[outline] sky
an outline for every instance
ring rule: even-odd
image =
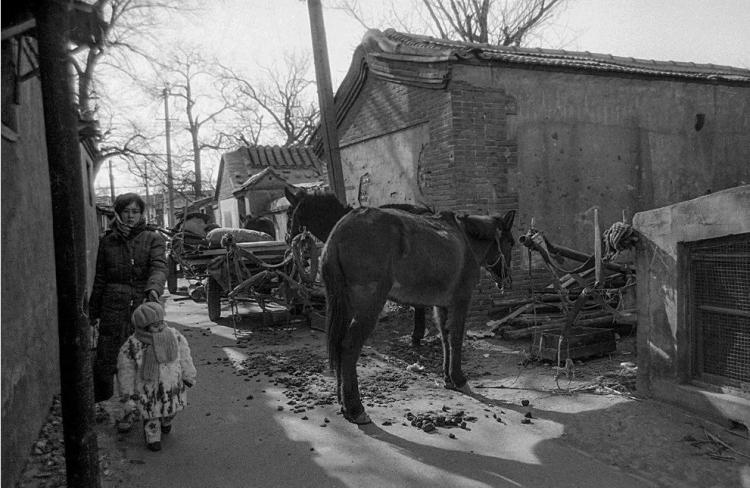
[[[528,46],[591,52],[664,61],[668,60],[732,66],[750,69],[750,0],[567,0],[566,8],[546,27],[541,37],[532,39]],[[198,0],[203,7],[198,11],[183,15],[172,14],[165,22],[159,37],[165,51],[175,45],[195,45],[228,66],[251,75],[264,67],[277,66],[284,52],[311,52],[311,39],[307,3],[303,0]],[[326,8],[331,2],[322,0],[331,75],[334,91],[346,75],[355,49],[367,29],[343,11]],[[372,26],[386,0],[360,0]],[[116,186],[133,185],[133,182],[119,183],[128,179],[122,168],[115,167]],[[101,170],[96,181],[96,187],[108,186],[108,174]],[[217,173],[218,160],[205,162]],[[403,0],[395,5],[406,5]]]
[[[549,28],[544,40],[534,40],[535,46],[568,49],[660,60],[688,61],[750,68],[750,0],[568,0],[567,7]],[[231,58],[243,62],[254,59],[271,60],[280,49],[309,49],[311,43],[306,1],[298,0],[249,0],[234,1],[224,0],[216,3],[211,20],[218,27],[210,38],[216,51],[231,53]],[[341,11],[323,9],[334,85],[338,84],[346,73],[354,50],[366,29]],[[383,4],[384,0],[362,0],[363,4]]]

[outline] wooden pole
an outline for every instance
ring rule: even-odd
[[[167,175],[168,212],[168,216],[165,226],[170,229],[175,224],[174,219],[174,205],[173,182],[171,151],[171,143],[170,136],[171,122],[169,116],[169,112],[168,99],[169,91],[166,86],[163,90],[165,119],[166,141]]]
[[[342,204],[347,205],[339,148],[336,116],[328,56],[323,15],[320,0],[307,0],[310,21],[317,86],[321,117],[321,126],[323,133],[323,143],[325,152],[329,182],[335,195]]]
[[[61,395],[67,486],[86,488],[99,487],[98,449],[95,429],[90,335],[91,329],[87,315],[87,274],[85,188],[77,129],[77,113],[74,106],[71,70],[68,55],[71,1],[40,0],[34,3],[45,126],[47,152],[51,188],[53,236],[55,251],[55,266],[61,377]]]
[[[602,283],[602,259],[601,236],[598,213],[598,209],[596,207],[594,210],[594,246],[595,268],[595,281],[597,284]]]
[[[110,200],[111,198],[110,204],[113,205],[116,197],[115,191],[114,178],[111,159],[109,159],[108,162],[109,175],[110,189]]]

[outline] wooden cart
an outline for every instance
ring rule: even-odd
[[[321,245],[308,232],[298,235],[289,245],[282,241],[271,241],[247,243],[234,243],[230,237],[223,241],[223,248],[202,252],[200,256],[192,257],[196,265],[205,266],[207,276],[206,283],[206,295],[209,319],[217,322],[221,317],[221,299],[228,299],[231,308],[233,325],[236,331],[240,302],[251,302],[260,309],[264,323],[270,325],[274,323],[273,313],[282,310],[287,320],[291,315],[304,316],[311,327],[313,315],[321,316],[325,305],[323,286],[316,280]]]
[[[206,275],[206,297],[209,320],[216,321],[221,318],[221,298],[227,298],[234,291],[233,300],[238,301],[254,298],[262,308],[279,285],[278,280],[271,280],[267,273],[271,270],[284,267],[289,248],[284,241],[263,241],[265,242],[242,243],[233,244],[227,248],[205,250],[189,259],[196,267],[204,267]],[[240,290],[234,289],[254,276],[254,281],[248,283]],[[246,297],[240,295],[240,291],[245,291]]]

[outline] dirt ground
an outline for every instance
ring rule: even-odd
[[[473,391],[472,401],[458,419],[449,412],[423,411],[387,420],[391,422],[411,422],[415,429],[424,429],[428,421],[441,428],[453,422],[471,422],[477,416],[488,416],[506,409],[524,411],[530,425],[537,419],[551,420],[561,425],[560,437],[582,453],[630,472],[637,473],[657,486],[672,487],[750,487],[750,442],[745,431],[735,431],[694,416],[675,407],[639,397],[635,387],[636,348],[634,335],[625,331],[618,337],[617,351],[609,355],[578,362],[566,370],[532,359],[529,354],[530,340],[507,341],[488,336],[487,330],[469,330],[465,343],[463,365]],[[365,405],[370,408],[392,404],[415,394],[414,385],[439,382],[442,357],[439,339],[433,326],[419,348],[410,346],[411,314],[407,309],[395,307],[379,324],[364,350],[360,363],[360,387]],[[288,346],[299,326],[248,326],[237,340],[254,372],[244,374],[274,376],[289,400],[289,408],[299,408],[302,416],[306,405],[335,403],[334,384],[326,369],[325,349],[306,345],[274,354],[277,347]],[[59,405],[56,405],[33,448],[19,488],[66,486]],[[106,486],[115,466],[123,466],[111,433],[113,419],[102,411],[97,428],[100,438],[100,469]],[[492,415],[502,424],[502,415]]]

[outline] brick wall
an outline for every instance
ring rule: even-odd
[[[509,141],[506,128],[507,113],[513,113],[515,105],[502,90],[479,89],[465,83],[450,83],[446,89],[426,88],[387,82],[372,77],[367,81],[340,132],[342,146],[351,145],[373,138],[382,137],[417,124],[427,124],[429,128],[429,140],[418,157],[416,175],[418,188],[424,201],[439,210],[451,210],[462,213],[499,214],[518,209],[518,192],[509,185],[508,173],[517,166],[517,151],[515,141]],[[493,300],[502,297],[493,282],[484,272],[475,292],[467,323],[469,327],[485,327]],[[521,268],[520,253],[516,248],[513,261],[514,275],[521,286],[514,286],[513,295],[526,291]]]
[[[509,141],[506,123],[508,113],[513,111],[513,106],[503,90],[497,89],[478,88],[462,81],[449,84],[454,163],[452,177],[455,181],[457,197],[454,210],[472,214],[495,214],[502,215],[511,210],[518,210],[518,193],[509,186],[508,174],[517,164],[517,149],[514,141]],[[492,301],[502,297],[493,280],[483,270],[480,282],[475,290],[466,325],[471,328],[485,327]],[[516,279],[520,274],[519,252],[515,249],[512,265]],[[520,290],[517,285],[513,290],[505,293],[519,294]]]

